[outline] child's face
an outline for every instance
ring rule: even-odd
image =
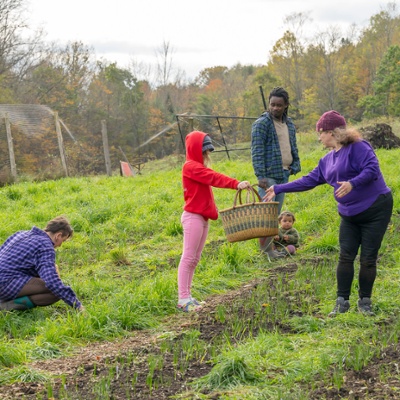
[[[290,216],[283,216],[280,222],[281,227],[286,230],[292,228],[294,222],[292,217]]]

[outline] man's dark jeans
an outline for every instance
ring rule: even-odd
[[[349,217],[341,215],[340,231],[339,235],[340,251],[339,260],[337,268],[337,286],[338,284],[337,296],[345,299],[349,299],[352,283],[354,276],[354,261],[357,255],[359,249],[361,246],[360,259],[359,284],[359,298],[371,297],[373,287],[376,276],[376,266],[378,254],[381,244],[392,214],[393,204],[392,192],[379,196],[372,206],[362,213]]]

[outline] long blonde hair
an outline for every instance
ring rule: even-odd
[[[362,138],[360,132],[353,128],[335,128],[335,129],[331,131],[333,136],[334,136],[338,143],[344,146],[345,146],[352,143],[360,141]]]
[[[210,151],[208,150],[207,150],[201,154],[203,154],[203,162],[206,167],[210,167],[211,165]]]

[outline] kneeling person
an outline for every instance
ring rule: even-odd
[[[81,311],[83,310],[83,306],[72,289],[64,284],[60,278],[55,261],[55,248],[60,247],[62,243],[72,236],[73,230],[67,219],[63,217],[57,217],[50,221],[43,230],[35,227],[28,231],[19,231],[8,238],[0,248],[0,310],[24,310],[33,308],[37,306],[47,306],[53,304],[61,299],[69,305]]]

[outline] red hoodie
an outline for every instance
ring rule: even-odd
[[[202,148],[204,137],[208,134],[198,131],[190,132],[186,137],[186,161],[182,170],[182,178],[185,204],[183,210],[202,215],[206,220],[210,219],[215,220],[218,218],[218,211],[215,202],[212,190],[212,186],[222,188],[226,188],[237,189],[239,181],[222,174],[214,171],[204,165]]]

